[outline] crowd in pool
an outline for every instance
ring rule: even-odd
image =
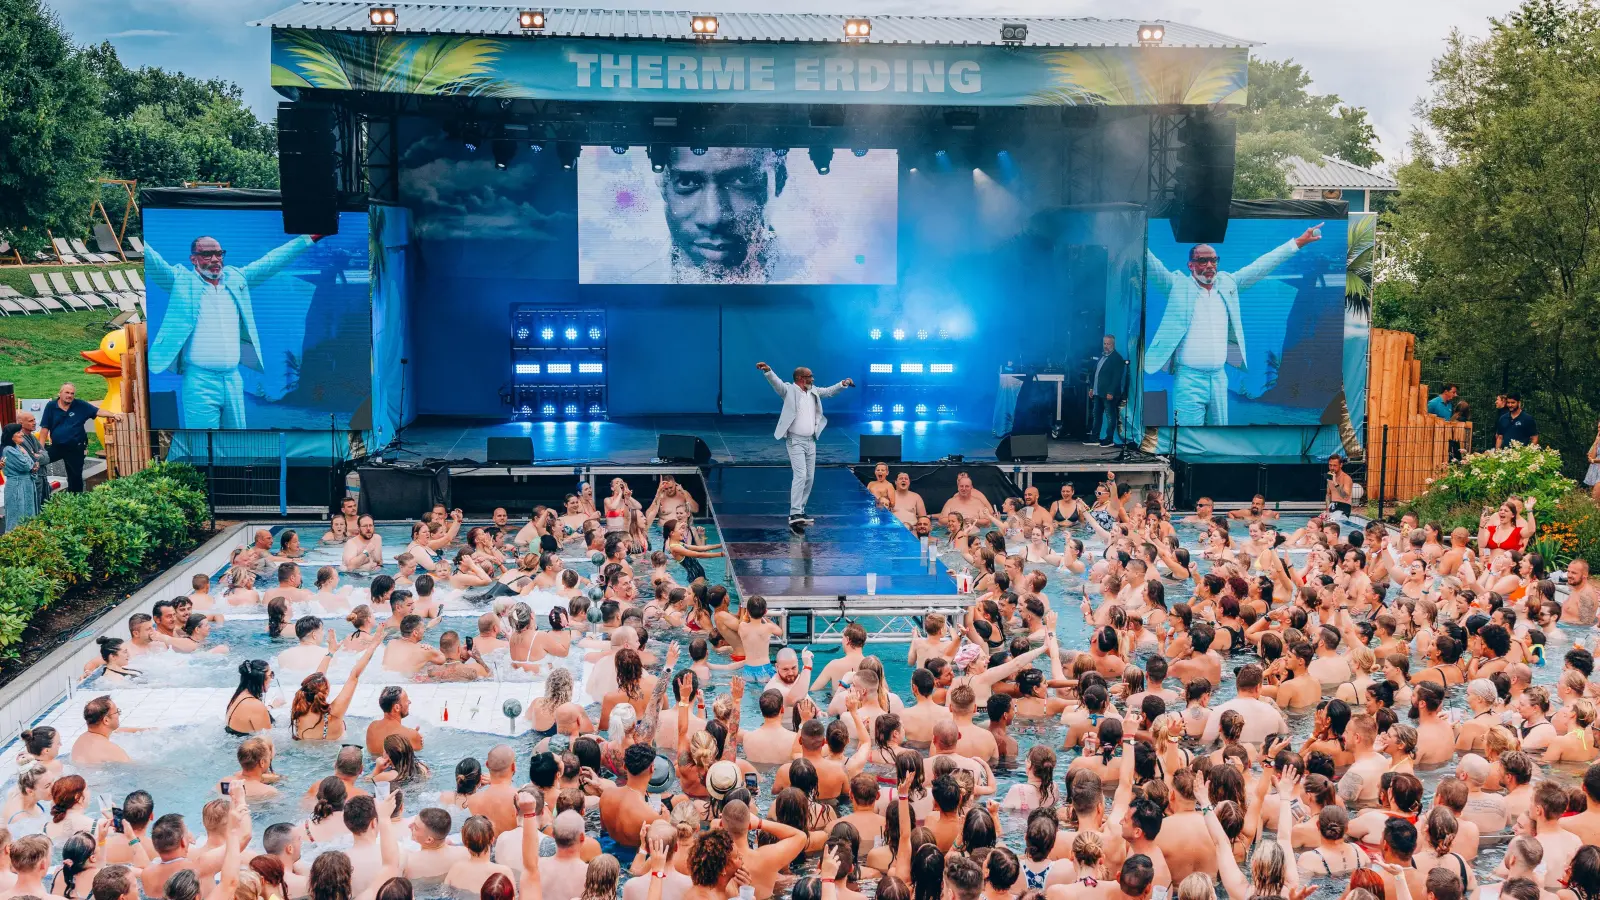
[[[216,597],[208,578],[129,621],[130,639],[103,638],[94,684],[112,690],[83,704],[85,731],[67,748],[49,725],[23,731],[18,775],[0,811],[0,900],[53,896],[102,900],[396,900],[444,894],[488,900],[767,900],[1142,900],[1146,898],[1300,900],[1335,882],[1346,900],[1598,900],[1600,892],[1600,777],[1593,651],[1560,624],[1595,625],[1597,593],[1582,559],[1567,565],[1562,595],[1529,545],[1538,530],[1533,500],[1508,499],[1472,533],[1415,522],[1355,527],[1338,503],[1299,527],[1280,522],[1263,498],[1224,515],[1207,500],[1183,518],[1108,476],[1088,503],[1066,486],[1046,505],[1035,489],[995,505],[964,476],[937,518],[884,466],[868,487],[883,508],[971,568],[972,592],[959,616],[927,615],[906,651],[910,677],[894,685],[863,624],[847,625],[839,652],[793,651],[759,595],[732,609],[726,588],[706,581],[700,560],[722,553],[694,524],[695,500],[668,478],[646,508],[619,478],[601,503],[582,490],[514,525],[503,508],[482,528],[439,506],[423,514],[404,548],[388,546],[350,501],[314,545],[341,558],[304,586],[298,534],[262,532],[235,553]],[[205,839],[145,788],[114,694],[170,655],[222,653],[209,628],[233,615],[268,631],[278,652],[247,660],[213,734],[236,748],[238,769],[222,777],[200,813]],[[488,679],[503,665],[541,684],[520,715],[532,734],[523,759],[510,744],[483,734],[481,757],[430,758],[407,687]],[[272,765],[282,742],[321,756],[322,776],[291,784]],[[370,665],[389,673],[370,723],[352,718],[351,706]],[[286,794],[305,798],[301,815],[252,821]],[[424,794],[433,767],[452,767],[455,790]],[[1081,615],[1087,647],[1064,648],[1059,629]],[[1023,746],[1016,734],[1041,722],[1058,738]],[[594,554],[592,579],[562,564],[574,555]],[[476,622],[443,613],[462,601],[482,605]],[[293,699],[279,704],[268,687],[289,672]],[[1310,715],[1312,733],[1296,739],[1289,718]],[[996,770],[1014,763],[1026,773],[1008,786]],[[1499,864],[1482,865],[1479,852],[1504,846]],[[1082,591],[1064,603],[1063,581]]]

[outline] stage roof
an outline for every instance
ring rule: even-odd
[[[1000,26],[1009,22],[1027,25],[1026,47],[1137,47],[1136,32],[1141,24],[1162,24],[1166,34],[1159,48],[1249,48],[1256,43],[1170,21],[1055,17],[992,17],[871,15],[872,34],[864,44],[1001,45]],[[690,23],[695,15],[715,15],[719,27],[713,43],[745,41],[843,43],[843,15],[804,13],[738,13],[567,8],[546,8],[547,25],[539,34],[562,37],[695,39]],[[430,34],[519,35],[518,12],[529,7],[439,4],[396,4],[396,32]],[[377,31],[367,16],[372,3],[341,0],[305,0],[251,24],[281,28],[345,31]]]

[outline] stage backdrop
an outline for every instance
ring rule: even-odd
[[[341,212],[339,234],[320,239],[283,234],[281,213],[275,209],[145,208],[147,308],[150,322],[151,426],[160,429],[330,430],[371,428],[373,330],[369,294],[368,213]]]
[[[1149,223],[1146,269],[1143,422],[1147,426],[1334,425],[1341,419],[1347,242],[1346,221],[1302,218],[1234,218],[1230,220],[1226,241],[1210,244],[1179,243],[1173,239],[1170,220],[1153,218]]]

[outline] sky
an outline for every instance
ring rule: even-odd
[[[1011,0],[978,6],[947,0],[849,0],[849,15],[898,14],[1068,15],[1169,20],[1198,26],[1262,44],[1253,51],[1258,58],[1298,60],[1313,75],[1316,92],[1339,94],[1347,103],[1367,107],[1388,164],[1400,159],[1414,124],[1413,106],[1427,91],[1432,62],[1442,51],[1453,28],[1475,37],[1487,34],[1489,17],[1505,15],[1517,0],[1338,0],[1334,2],[1286,3],[1281,0],[1136,0]],[[221,77],[240,83],[247,101],[269,120],[278,97],[268,86],[268,31],[244,24],[290,5],[289,0],[130,0],[109,4],[97,0],[49,0],[78,44],[112,41],[126,65],[159,65],[199,77]],[[823,8],[813,0],[715,0],[707,11],[813,12]],[[686,8],[680,3],[639,0],[626,8]]]

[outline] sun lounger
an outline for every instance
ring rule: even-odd
[[[108,254],[95,253],[89,250],[81,239],[69,239],[69,245],[77,256],[92,262],[107,263],[120,261],[119,257]]]
[[[6,316],[21,315],[28,315],[27,309],[23,307],[19,301],[26,298],[19,297],[0,296],[0,313]]]
[[[52,246],[60,262],[64,264],[79,264],[85,261],[76,256],[68,242],[63,238],[52,238]]]
[[[145,254],[145,248],[140,237],[136,236],[129,236],[127,240],[132,252],[128,253],[129,258],[143,258]]]
[[[93,225],[93,240],[96,247],[101,253],[109,255],[119,260],[125,259],[125,254],[118,242],[115,232],[107,225],[103,223]]]
[[[142,294],[146,292],[146,287],[141,275],[138,271],[130,269],[126,271],[126,276],[131,286],[138,292]]]
[[[24,309],[25,313],[32,314],[45,314],[47,311],[38,301],[32,298],[23,297],[13,298],[13,302],[19,305]]]
[[[77,289],[76,293],[89,307],[97,309],[116,305],[115,297],[104,295],[94,290],[84,272],[80,271],[73,271],[72,277]]]

